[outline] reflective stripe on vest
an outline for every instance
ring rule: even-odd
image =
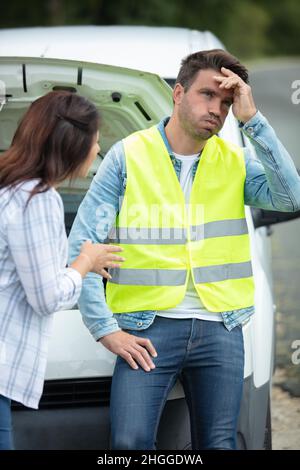
[[[243,150],[215,136],[208,140],[203,150],[193,182],[188,210],[180,184],[169,155],[158,129],[154,127],[131,135],[123,140],[126,161],[127,177],[126,189],[114,232],[110,236],[110,242],[121,244],[126,261],[118,268],[110,269],[112,279],[107,283],[106,294],[108,305],[114,313],[121,313],[148,310],[163,310],[177,306],[184,298],[190,271],[198,295],[208,311],[221,312],[249,307],[254,304],[254,286],[252,274],[249,238],[244,206],[244,188],[246,171]]]
[[[188,240],[185,229],[175,228],[147,228],[131,227],[127,228],[121,227],[114,231],[116,232],[109,238],[110,243],[135,244],[185,244]],[[196,226],[191,226],[190,229],[191,235],[190,240],[195,241],[210,238],[247,234],[248,230],[247,226],[246,219],[239,219],[235,220],[228,220],[216,221]]]
[[[130,285],[161,286],[169,285],[174,286],[181,285],[185,285],[187,270],[144,269],[125,269],[113,268],[109,271],[112,278],[110,282],[117,284]],[[223,280],[241,278],[252,276],[252,271],[251,262],[247,262],[243,263],[227,264],[222,265],[194,268],[193,271],[196,284],[197,283],[203,283],[223,281]]]
[[[154,269],[126,269],[112,268],[109,273],[113,278],[109,281],[117,284],[130,285],[160,286],[172,286],[185,285],[187,270],[176,270]]]

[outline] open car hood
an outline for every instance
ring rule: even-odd
[[[0,57],[0,80],[5,87],[6,101],[0,113],[0,152],[8,148],[19,121],[31,102],[50,91],[60,89],[68,89],[88,98],[99,108],[102,116],[101,139],[101,147],[104,154],[116,142],[136,130],[146,128],[158,122],[162,117],[171,113],[172,107],[172,91],[165,81],[154,74],[115,66],[61,59],[10,57]]]
[[[157,123],[166,115],[170,115],[173,107],[172,96],[172,90],[166,82],[155,74],[115,66],[61,59],[18,57],[0,57],[0,91],[5,88],[6,101],[0,113],[0,153],[8,148],[19,122],[29,105],[36,99],[53,90],[70,90],[84,96],[92,101],[100,111],[102,118],[100,133],[101,154],[94,163],[87,178],[83,179],[78,178],[73,185],[78,197],[81,190],[81,196],[85,194],[98,167],[106,153],[113,144],[135,131],[149,127]],[[61,193],[65,189],[70,194],[69,182],[61,185]]]

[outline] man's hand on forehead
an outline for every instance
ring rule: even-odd
[[[221,75],[214,75],[213,77],[219,84],[220,89],[228,90],[233,89],[233,101],[232,110],[235,117],[242,122],[246,122],[250,119],[255,115],[257,111],[252,94],[251,87],[242,80],[243,79],[230,70],[222,66],[221,71]]]
[[[218,83],[219,81],[219,87],[222,89],[228,89],[238,87],[243,87],[245,86],[250,88],[239,76],[230,70],[222,66],[221,71],[221,75],[216,75],[213,77]]]

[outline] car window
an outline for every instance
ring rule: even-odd
[[[176,80],[177,79],[171,78],[165,78],[164,80],[173,88],[174,88]]]
[[[78,208],[91,184],[92,180],[96,173],[104,157],[99,154],[96,160],[90,170],[86,178],[77,178],[72,181],[68,180],[64,182],[57,188],[62,198],[64,206],[65,220],[65,227],[68,236],[77,213]]]

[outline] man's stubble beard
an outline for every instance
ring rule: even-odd
[[[184,105],[178,109],[178,118],[181,126],[185,133],[194,140],[200,142],[207,140],[215,134],[211,131],[202,129],[196,129],[196,123],[194,124],[192,116],[189,112],[186,105]]]

